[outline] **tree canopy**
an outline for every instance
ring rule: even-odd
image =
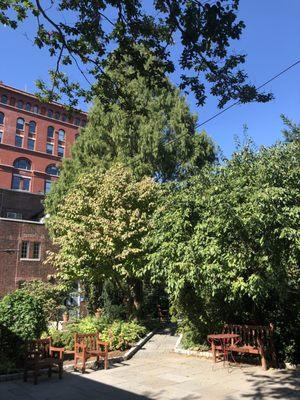
[[[299,191],[300,169],[300,151],[299,142],[280,143],[270,148],[262,148],[257,152],[248,147],[234,154],[231,160],[218,167],[207,169],[192,179],[174,187],[163,201],[161,206],[156,213],[154,228],[150,237],[149,259],[148,270],[153,280],[165,281],[172,301],[174,313],[178,313],[186,326],[190,325],[202,339],[219,324],[226,323],[267,324],[271,321],[275,323],[281,335],[281,346],[286,346],[294,355],[298,354],[295,348],[299,334],[300,306],[300,230],[300,195]]]
[[[63,0],[44,2],[37,0],[1,0],[0,5],[0,23],[15,29],[28,17],[35,18],[37,26],[33,43],[40,48],[47,48],[51,57],[56,57],[55,67],[50,71],[51,85],[47,86],[44,81],[38,81],[38,86],[48,100],[59,100],[61,94],[68,96],[71,106],[76,106],[81,95],[88,100],[99,93],[97,83],[100,79],[113,88],[117,96],[122,97],[122,90],[105,72],[107,59],[113,51],[119,61],[125,55],[130,56],[134,72],[146,77],[155,76],[157,84],[163,84],[166,73],[172,73],[176,69],[181,70],[180,89],[193,91],[199,105],[204,105],[208,92],[219,98],[219,106],[223,107],[231,98],[242,102],[257,101],[265,102],[271,99],[272,95],[259,92],[256,87],[248,82],[247,75],[239,66],[245,62],[245,55],[231,51],[232,43],[239,39],[245,26],[244,22],[237,19],[239,0],[220,0],[216,2],[205,0],[155,0],[151,1],[129,0],[103,0],[99,2],[92,0]],[[136,50],[136,45],[143,45],[155,58],[151,72],[146,68],[147,56]],[[85,82],[83,85],[69,79],[68,69],[69,65],[74,65]],[[173,45],[178,49],[178,58],[174,59]]]
[[[148,177],[138,181],[130,170],[123,167],[119,164],[104,172],[95,167],[93,170],[82,173],[59,205],[56,213],[47,219],[47,226],[54,242],[58,246],[59,252],[51,253],[49,260],[58,271],[59,276],[66,281],[80,280],[89,284],[102,282],[106,279],[110,280],[121,287],[125,284],[128,294],[128,298],[138,303],[139,287],[145,261],[144,239],[151,228],[151,216],[155,208],[160,189],[158,184]]]
[[[180,180],[187,176],[195,173],[207,163],[213,162],[216,158],[216,151],[213,142],[204,132],[198,134],[196,130],[196,118],[190,111],[185,99],[166,77],[163,86],[153,85],[151,89],[147,84],[147,78],[141,75],[133,78],[133,70],[127,57],[123,57],[122,61],[117,65],[113,56],[106,74],[123,89],[126,101],[120,101],[116,98],[111,107],[107,109],[104,99],[100,97],[95,99],[94,105],[89,114],[89,121],[87,127],[82,130],[72,150],[72,159],[63,160],[60,178],[53,190],[46,198],[46,210],[50,213],[55,212],[55,208],[75,180],[77,174],[81,173],[83,169],[98,166],[105,170],[115,163],[120,162],[131,167],[136,177],[150,176],[159,181]],[[148,54],[147,68],[151,70],[154,58]],[[101,93],[110,89],[102,87]],[[140,53],[146,50],[140,47]]]

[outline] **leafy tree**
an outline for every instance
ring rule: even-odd
[[[122,290],[126,290],[127,303],[132,313],[139,311],[142,301],[142,281],[140,280],[145,262],[144,239],[151,228],[151,216],[156,204],[156,200],[159,195],[159,185],[149,178],[138,181],[129,169],[124,168],[119,164],[104,172],[97,168],[87,171],[83,171],[76,179],[72,187],[58,207],[57,212],[48,218],[47,225],[54,242],[59,248],[59,252],[51,254],[49,260],[57,269],[60,277],[67,281],[80,280],[84,282],[96,284],[110,278]]]
[[[299,187],[300,173],[300,149],[298,141],[289,144],[281,143],[269,148],[261,148],[257,153],[249,146],[233,155],[232,159],[221,166],[205,170],[198,176],[180,185],[176,185],[157,212],[153,229],[149,241],[150,251],[148,269],[153,279],[166,281],[173,306],[173,312],[181,314],[184,326],[189,328],[198,342],[205,341],[206,335],[224,322],[264,324],[275,322],[280,338],[278,345],[282,358],[299,361],[300,291],[300,215],[299,211],[300,201]]]
[[[141,75],[135,78],[133,69],[130,65],[128,57],[123,57],[122,62],[117,65],[114,54],[106,71],[113,81],[122,87],[126,98],[126,103],[116,100],[108,110],[105,104],[105,96],[114,97],[113,91],[95,99],[95,103],[89,115],[89,122],[86,128],[82,131],[73,148],[71,160],[64,160],[59,181],[46,200],[46,208],[48,213],[53,213],[77,175],[82,169],[97,166],[107,169],[116,161],[131,166],[136,177],[141,178],[146,175],[153,177],[160,181],[174,179],[178,180],[201,169],[205,163],[214,161],[216,157],[214,144],[203,131],[200,135],[196,133],[196,117],[192,115],[185,100],[174,86],[165,78],[163,86],[153,85],[150,89],[145,77]],[[147,69],[151,71],[154,59],[148,52]],[[139,48],[140,53],[146,52],[144,48]],[[103,87],[101,93],[110,90]]]
[[[245,62],[245,55],[230,52],[231,43],[235,40],[239,40],[245,24],[237,19],[239,0],[220,0],[216,2],[205,0],[155,0],[151,1],[127,0],[123,1],[105,0],[96,3],[92,0],[60,0],[47,4],[37,0],[2,0],[0,4],[0,23],[14,29],[29,16],[36,19],[37,27],[34,42],[38,48],[48,47],[50,55],[56,58],[56,68],[50,71],[51,87],[47,89],[45,82],[39,81],[37,86],[48,96],[48,100],[59,99],[59,94],[67,95],[72,106],[77,105],[80,95],[89,100],[94,96],[98,96],[98,86],[93,83],[102,80],[111,87],[119,98],[125,98],[121,88],[105,72],[107,57],[117,48],[116,54],[117,62],[121,60],[124,54],[129,55],[132,61],[133,71],[146,77],[155,76],[157,85],[164,84],[165,73],[173,73],[177,65],[183,71],[181,75],[181,90],[192,90],[195,94],[199,105],[204,105],[208,90],[219,99],[219,106],[223,107],[231,98],[242,102],[257,101],[267,102],[273,97],[269,94],[259,93],[255,86],[247,83],[247,74],[238,67]],[[69,64],[77,67],[88,88],[84,88],[77,82],[71,82],[67,73]],[[154,54],[155,62],[151,70],[145,69],[147,62],[147,56],[135,50],[138,43]],[[171,57],[173,45],[179,50],[178,60]]]
[[[285,116],[285,115],[282,114],[281,117],[283,121],[286,126],[286,128],[282,130],[282,132],[287,142],[299,141],[300,139],[300,124],[296,124]]]

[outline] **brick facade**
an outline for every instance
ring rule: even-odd
[[[70,116],[59,103],[42,104],[36,96],[7,86],[0,82],[0,297],[18,288],[20,281],[39,279],[47,281],[55,272],[50,265],[44,265],[47,250],[54,249],[44,224],[40,222],[44,212],[43,207],[43,199],[52,182],[58,179],[58,170],[62,157],[71,157],[71,147],[80,131],[80,127],[86,124],[87,114],[77,110]]]
[[[40,279],[46,281],[50,279],[55,273],[54,269],[49,265],[44,265],[47,250],[54,250],[53,246],[43,223],[31,221],[19,221],[0,218],[0,297],[18,288],[21,281]],[[21,259],[22,242],[29,242],[28,251],[28,259]],[[40,255],[39,259],[33,259],[33,243],[40,243]]]
[[[56,175],[46,171],[48,166],[59,166],[62,156],[71,157],[71,147],[80,131],[80,126],[86,125],[87,114],[77,110],[71,117],[59,103],[44,104],[39,102],[36,96],[10,87],[0,83],[0,188],[28,191],[43,194],[46,190],[46,181],[50,187],[50,182],[57,179]],[[28,186],[24,187],[22,181],[19,188],[13,187],[13,175],[21,179],[27,178]],[[16,165],[16,159],[25,159],[29,161],[29,168],[21,168]]]

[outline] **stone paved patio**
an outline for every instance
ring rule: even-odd
[[[284,399],[293,400],[300,399],[300,371],[262,371],[260,367],[247,366],[224,368],[222,363],[215,366],[209,361],[180,355],[170,352],[174,347],[177,337],[165,334],[156,334],[134,358],[107,370],[91,371],[84,375],[77,373],[66,373],[60,382],[55,375],[50,380],[46,377],[41,377],[38,385],[34,386],[31,381],[24,383],[20,381],[0,383],[0,400],[6,400],[132,400],[145,400],[149,399],[170,400],[211,400]]]

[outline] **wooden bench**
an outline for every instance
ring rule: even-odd
[[[51,346],[51,337],[31,341],[26,344],[25,356],[24,365],[24,371],[23,380],[27,382],[28,375],[28,371],[33,371],[34,380],[34,384],[37,384],[38,377],[41,369],[48,369],[48,376],[51,377],[52,373],[52,369],[55,365],[58,369],[59,380],[62,378],[63,370],[63,358],[64,348],[57,347]]]
[[[162,309],[160,305],[157,305],[158,316],[159,322],[163,323],[164,322],[169,322],[170,320],[169,311],[166,309]]]
[[[104,368],[107,369],[108,367],[108,351],[109,343],[99,340],[99,333],[84,334],[76,333],[74,339],[74,369],[77,370],[77,366],[78,360],[82,360],[82,366],[81,370],[84,374],[86,367],[86,361],[91,357],[96,357],[97,362],[98,364],[101,356],[104,360]]]
[[[227,349],[231,352],[234,352],[242,354],[252,354],[260,356],[262,368],[265,370],[267,369],[267,354],[269,354],[271,358],[273,367],[277,367],[277,363],[275,350],[273,340],[273,333],[274,329],[272,324],[268,326],[240,325],[230,325],[228,324],[223,327],[222,333],[229,333],[238,334],[240,337],[240,341],[236,344],[230,343]],[[213,343],[212,344],[213,361],[216,362],[217,354],[222,351],[222,347]]]

